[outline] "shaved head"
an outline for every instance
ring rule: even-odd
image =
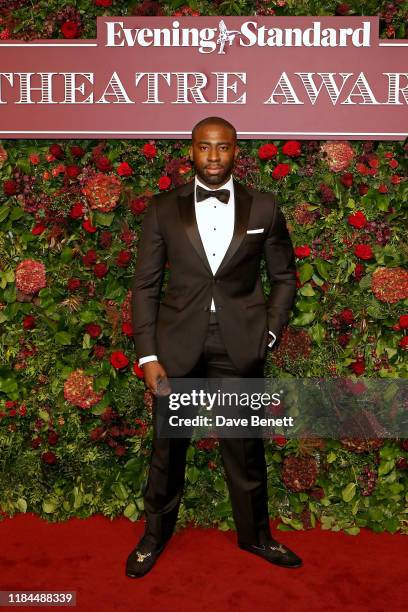
[[[194,139],[198,130],[203,127],[210,125],[214,125],[225,128],[229,130],[233,136],[233,137],[236,142],[237,136],[235,128],[231,123],[224,119],[220,117],[207,117],[198,122],[193,128],[192,133],[192,137],[194,141]]]

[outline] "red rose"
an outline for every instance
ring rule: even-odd
[[[34,316],[32,315],[26,315],[23,320],[23,328],[26,329],[31,329],[35,328],[36,324],[36,320]]]
[[[358,173],[364,176],[365,174],[366,176],[368,172],[368,168],[362,163],[357,163],[356,165],[356,169]]]
[[[361,259],[366,260],[372,259],[373,255],[373,252],[371,246],[366,244],[359,244],[354,247],[354,254]]]
[[[83,221],[82,226],[85,231],[89,233],[94,233],[97,231],[97,227],[92,225],[91,221],[88,219],[87,219]]]
[[[359,360],[355,362],[354,362],[349,366],[352,371],[358,376],[364,373],[365,369],[365,364],[364,360]]]
[[[139,214],[143,212],[146,208],[146,200],[143,196],[135,199],[134,198],[131,202],[130,207],[133,214]]]
[[[53,465],[57,463],[57,459],[56,455],[52,452],[51,451],[47,451],[43,453],[42,454],[42,460],[45,464],[49,465]]]
[[[85,211],[84,205],[80,202],[76,202],[71,208],[70,213],[70,217],[74,219],[81,218],[83,215]]]
[[[99,242],[102,248],[106,249],[110,247],[112,243],[112,239],[113,239],[111,232],[107,230],[103,230],[100,235],[99,238]]]
[[[304,258],[309,256],[311,252],[311,250],[309,246],[307,245],[302,245],[304,246],[299,246],[294,248],[294,250],[296,257],[300,258]]]
[[[52,156],[57,159],[62,159],[64,156],[65,155],[63,150],[61,146],[58,144],[55,143],[50,146],[49,150]]]
[[[85,329],[88,334],[93,338],[96,338],[101,335],[102,329],[99,325],[94,323],[91,323],[86,325]]]
[[[126,356],[122,351],[113,351],[110,357],[110,361],[111,365],[117,369],[120,369],[125,367],[129,365],[129,360]]]
[[[358,187],[359,195],[363,196],[368,193],[369,188],[367,184],[360,184]]]
[[[278,180],[284,178],[290,172],[291,168],[289,164],[283,163],[279,163],[275,168],[272,173],[272,177],[276,180]]]
[[[145,143],[142,149],[142,153],[147,159],[151,159],[157,156],[157,150],[155,145],[150,143]]]
[[[352,325],[354,322],[354,315],[352,310],[348,308],[344,308],[339,315],[342,322],[348,325]]]
[[[326,496],[325,495],[324,489],[320,487],[317,488],[312,490],[310,493],[311,496],[316,499],[321,499]]]
[[[31,233],[34,235],[39,235],[43,233],[46,229],[46,226],[42,223],[38,223],[32,228]]]
[[[391,183],[395,185],[400,183],[402,179],[402,177],[398,175],[392,175],[391,178]]]
[[[96,277],[98,278],[102,278],[106,276],[108,272],[108,268],[105,263],[99,263],[94,265],[93,271]]]
[[[104,7],[106,8],[111,6],[112,4],[112,0],[94,0],[96,6]]]
[[[379,193],[380,193],[384,194],[388,192],[388,188],[387,185],[386,185],[382,183],[382,184],[379,185],[378,189]]]
[[[120,456],[124,456],[126,452],[126,448],[122,446],[117,446],[115,449],[115,455]]]
[[[15,195],[17,192],[17,182],[11,179],[8,179],[3,182],[3,188],[5,195],[12,196],[10,195]]]
[[[70,150],[73,157],[80,158],[84,155],[85,151],[84,150],[81,146],[74,145],[72,146],[71,146]]]
[[[158,182],[158,186],[160,190],[165,190],[169,188],[171,184],[171,178],[168,176],[163,176],[159,178]]]
[[[104,357],[106,350],[104,346],[102,345],[95,344],[92,349],[92,351],[94,355],[97,359],[101,359]]]
[[[48,443],[51,445],[56,445],[59,439],[59,435],[54,431],[50,431],[48,435]]]
[[[278,147],[276,146],[272,143],[266,143],[268,144],[261,145],[258,150],[258,157],[262,160],[269,160],[276,156],[278,152]]]
[[[105,172],[109,171],[112,169],[112,165],[110,160],[105,156],[101,155],[100,155],[95,159],[95,164],[100,171]]]
[[[144,378],[144,373],[142,368],[140,366],[139,368],[138,362],[134,362],[133,367],[133,371],[136,376],[141,379]]]
[[[352,186],[353,184],[353,174],[350,172],[346,172],[348,173],[344,173],[341,177],[340,180],[343,185],[348,188]]]
[[[127,177],[131,176],[133,174],[133,170],[131,166],[126,162],[121,162],[123,163],[120,163],[117,169],[117,171],[120,176]]]
[[[122,325],[122,333],[126,335],[131,337],[133,334],[133,329],[131,323],[123,322]]]
[[[389,161],[389,165],[392,169],[396,169],[399,165],[397,160],[393,159],[390,159]]]
[[[404,315],[401,315],[399,319],[399,325],[400,329],[407,329],[408,327],[408,314]]]
[[[72,39],[77,37],[79,29],[77,23],[72,21],[66,21],[61,27],[61,31],[64,37],[68,39]]]
[[[284,446],[286,444],[287,440],[283,435],[276,435],[278,434],[271,436],[271,440],[275,443],[280,446]]]
[[[408,350],[408,335],[407,335],[400,339],[399,346],[404,350]]]
[[[38,448],[41,444],[42,440],[40,437],[36,437],[31,440],[31,447],[34,449]]]
[[[89,267],[95,263],[96,263],[97,257],[97,252],[93,249],[89,249],[86,254],[82,257],[82,261],[85,266]]]
[[[81,172],[81,168],[75,165],[70,165],[66,167],[66,172],[69,178],[74,179],[78,177],[78,176]]]
[[[25,404],[22,404],[19,408],[18,413],[19,411],[20,416],[25,416],[27,413],[27,409]]]
[[[121,250],[116,259],[116,264],[120,267],[126,267],[129,265],[132,255],[130,251]]]
[[[69,279],[67,284],[69,292],[70,291],[74,291],[78,290],[81,285],[81,283],[80,279],[76,278],[72,278],[70,279]]]
[[[300,155],[301,153],[301,143],[297,141],[286,141],[282,148],[282,152],[286,155],[290,157],[295,157]]]
[[[349,333],[345,333],[347,334],[343,334],[339,335],[338,339],[338,343],[339,343],[341,347],[345,348],[349,342],[351,337],[351,334]]]
[[[353,214],[348,216],[348,221],[351,226],[358,228],[362,228],[367,224],[367,220],[363,212],[359,211],[358,211]]]
[[[359,263],[357,263],[354,270],[354,276],[357,281],[361,280],[362,276],[364,275],[365,269],[364,265]]]

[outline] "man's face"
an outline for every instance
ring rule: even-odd
[[[190,154],[190,160],[194,162],[195,170],[198,177],[206,186],[214,188],[214,187],[221,186],[229,180],[234,163],[239,151],[234,135],[228,127],[221,125],[211,124],[200,127],[193,136],[192,143],[189,150]]]

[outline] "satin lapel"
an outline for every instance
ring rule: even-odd
[[[235,253],[241,244],[246,234],[252,202],[252,197],[245,187],[239,183],[234,179],[235,212],[234,232],[231,242],[219,267],[216,272],[217,275],[224,269]]]
[[[178,197],[178,204],[181,221],[192,245],[208,271],[212,276],[212,271],[207,258],[205,251],[198,228],[195,212],[194,197],[194,180],[186,185],[186,189]]]

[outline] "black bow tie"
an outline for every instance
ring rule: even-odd
[[[212,190],[208,190],[204,188],[197,184],[196,189],[196,196],[197,202],[202,201],[210,197],[214,197],[218,199],[222,202],[226,204],[228,203],[230,195],[230,190],[226,189]]]

